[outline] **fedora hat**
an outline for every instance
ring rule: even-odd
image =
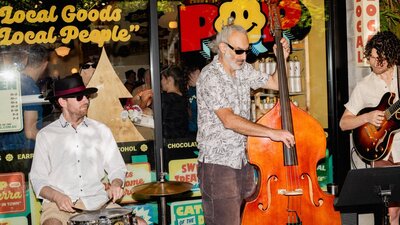
[[[87,89],[83,82],[82,77],[77,73],[74,74],[70,75],[58,80],[55,80],[53,84],[53,92],[48,95],[45,99],[48,100],[53,100],[62,97],[66,98],[71,97],[75,97],[85,95],[89,95],[97,92],[99,90],[96,88],[91,87]]]

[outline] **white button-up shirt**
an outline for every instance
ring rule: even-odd
[[[110,129],[105,125],[97,121],[85,117],[82,123],[81,122],[75,130],[61,114],[59,119],[53,122],[41,130],[37,135],[33,161],[30,173],[30,180],[37,197],[41,198],[39,195],[42,188],[48,186],[70,197],[73,202],[81,198],[87,209],[93,209],[103,204],[108,198],[102,180],[106,175],[110,181],[118,178],[125,181],[126,166]]]
[[[399,99],[399,94],[397,86],[397,67],[395,67],[392,82],[388,85],[380,78],[376,74],[372,72],[367,76],[362,79],[355,87],[348,101],[345,105],[346,109],[350,111],[352,114],[356,115],[363,109],[369,107],[373,108],[379,105],[382,98],[385,93],[390,92],[395,93],[395,97],[394,102]],[[393,142],[391,148],[391,152],[394,162],[400,162],[400,133],[396,133],[393,139]],[[390,155],[388,154],[385,159],[386,161]]]

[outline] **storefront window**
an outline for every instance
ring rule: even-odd
[[[136,202],[131,191],[134,186],[159,180],[155,173],[158,161],[154,146],[155,142],[162,141],[164,170],[167,180],[193,183],[192,193],[185,200],[194,202],[174,202],[171,206],[171,224],[177,224],[178,220],[190,220],[175,211],[182,207],[200,208],[199,191],[196,173],[198,152],[196,140],[197,124],[196,81],[203,67],[210,63],[215,55],[210,44],[219,30],[227,24],[230,17],[234,18],[233,22],[248,29],[251,51],[246,60],[258,70],[267,70],[273,72],[276,61],[272,48],[274,41],[268,22],[268,6],[265,1],[218,1],[157,1],[158,51],[150,51],[151,34],[149,1],[142,0],[132,1],[43,1],[10,1],[0,1],[0,103],[0,193],[11,193],[16,198],[0,198],[0,222],[27,224],[38,224],[40,205],[29,185],[28,176],[34,152],[36,134],[42,128],[59,119],[60,112],[47,97],[53,95],[53,81],[77,73],[81,74],[85,86],[98,88],[97,95],[91,96],[88,117],[106,124],[111,130],[128,168],[125,187],[125,195],[120,204],[130,207],[150,224],[157,223],[159,206],[157,202]],[[282,19],[283,35],[291,41],[290,69],[288,76],[290,96],[292,101],[319,121],[323,128],[327,128],[327,105],[324,0],[319,0],[312,3],[304,1],[280,1],[279,6],[284,13]],[[251,120],[255,121],[265,114],[277,101],[277,93],[269,90],[256,90],[252,96],[253,107]],[[150,61],[151,54],[159,54],[159,74],[154,73]],[[195,224],[201,224],[201,210],[196,210]],[[162,140],[156,140],[156,129],[162,129]],[[162,124],[155,123],[155,115],[162,114]],[[20,189],[9,185],[13,182],[21,183]],[[154,110],[154,104],[162,105],[160,112]],[[161,87],[154,87],[154,79],[158,79]],[[161,99],[154,98],[156,92],[160,93]]]

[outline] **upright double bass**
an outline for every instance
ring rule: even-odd
[[[270,111],[256,122],[272,128],[288,130],[294,134],[296,143],[295,147],[288,148],[280,142],[275,142],[267,138],[253,137],[248,137],[248,156],[251,164],[255,165],[259,171],[257,191],[253,198],[246,203],[242,216],[242,225],[332,225],[341,224],[340,213],[334,210],[333,202],[335,196],[323,192],[318,183],[316,171],[317,162],[325,156],[326,144],[326,139],[323,129],[319,123],[308,114],[291,103],[289,96],[284,55],[281,42],[282,33],[278,3],[269,1],[269,22],[275,38],[278,75],[279,81],[279,99],[277,103]]]

